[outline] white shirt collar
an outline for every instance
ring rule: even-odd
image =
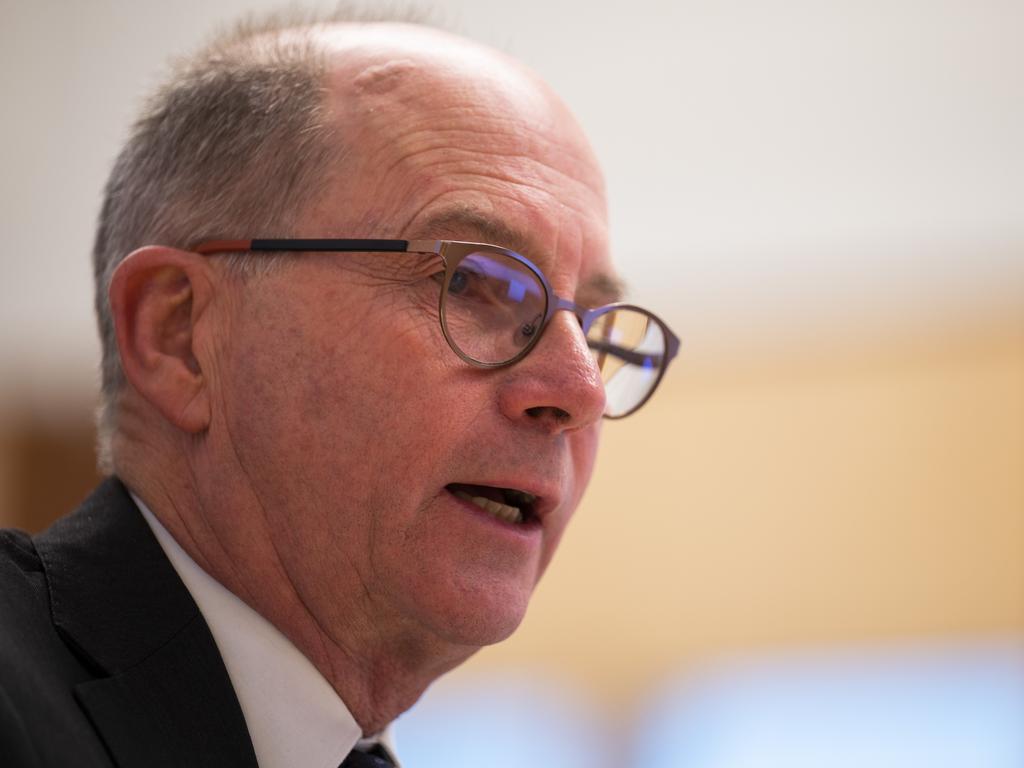
[[[263,768],[336,768],[362,737],[361,729],[333,688],[307,658],[274,626],[204,571],[182,548],[141,500],[133,492],[133,498],[169,560],[193,598],[207,623],[219,650],[244,715],[259,766]],[[386,728],[378,740],[394,755],[390,732]]]

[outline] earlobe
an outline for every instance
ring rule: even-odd
[[[212,294],[209,266],[202,256],[166,247],[146,246],[130,254],[118,267],[111,280],[109,295],[122,367],[129,384],[169,422],[185,432],[198,433],[206,429],[210,420],[209,384],[196,345],[196,329]]]

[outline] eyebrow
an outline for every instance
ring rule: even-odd
[[[496,245],[527,255],[532,251],[530,237],[500,220],[468,206],[459,206],[446,209],[432,216],[416,228],[430,233],[439,232],[449,234],[454,239],[463,239],[469,233],[480,242]],[[619,302],[626,294],[626,283],[614,273],[600,272],[592,275],[578,285],[575,299],[578,303],[594,306]]]

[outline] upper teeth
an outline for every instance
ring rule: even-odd
[[[481,496],[474,496],[460,490],[453,491],[457,497],[470,501],[488,513],[504,521],[511,523],[518,524],[523,521],[523,514],[519,508],[506,505]]]

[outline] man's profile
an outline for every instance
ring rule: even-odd
[[[609,251],[603,178],[585,137],[564,105],[534,74],[500,53],[439,30],[400,22],[254,25],[218,40],[182,65],[150,102],[111,172],[95,243],[96,306],[103,343],[103,400],[99,424],[101,462],[110,476],[79,509],[42,534],[0,533],[0,748],[13,766],[392,765],[387,728],[438,677],[516,629],[590,478],[603,417],[626,417],[650,398],[679,344],[667,327],[647,310],[624,303]]]

